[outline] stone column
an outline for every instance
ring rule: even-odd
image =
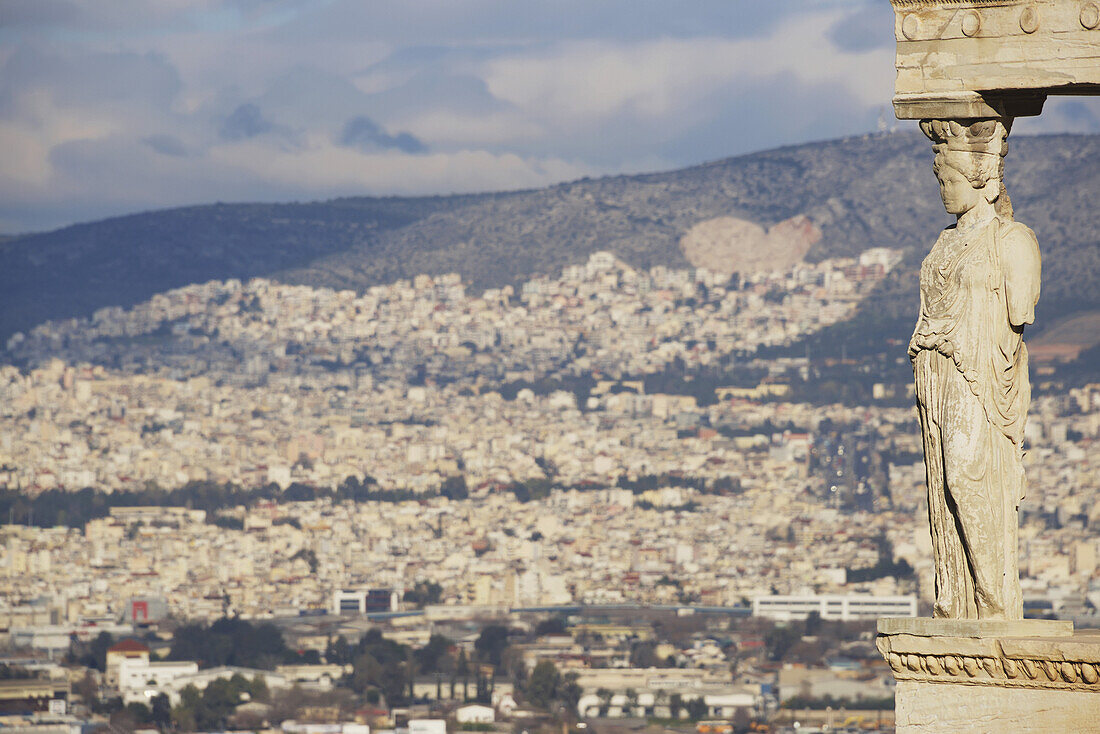
[[[1100,732],[1100,631],[1074,633],[1072,622],[1023,619],[1016,565],[1017,503],[1025,496],[1021,448],[1030,392],[1022,333],[1032,321],[1039,292],[1040,257],[1035,233],[1015,220],[1003,182],[1003,159],[1013,118],[1040,114],[1047,96],[1059,94],[1100,94],[1100,0],[893,0],[897,44],[895,110],[899,119],[919,120],[935,149],[934,167],[946,209],[959,218],[931,247],[921,273],[921,312],[910,346],[925,455],[936,577],[933,619],[880,619],[877,645],[896,677],[896,718],[898,734],[933,732]],[[1029,487],[1026,495],[1041,494],[1043,487]]]

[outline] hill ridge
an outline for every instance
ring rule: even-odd
[[[908,266],[867,302],[876,319],[910,320],[916,288],[911,271],[947,221],[931,174],[931,146],[918,132],[910,131],[789,146],[703,163],[679,170],[580,179],[540,189],[426,197],[342,197],[322,202],[210,204],[131,214],[0,241],[0,341],[45,320],[84,316],[105,305],[129,306],[163,290],[196,282],[262,276],[288,283],[356,289],[415,275],[456,272],[476,288],[516,283],[534,273],[554,273],[598,250],[609,250],[635,267],[689,266],[678,245],[682,235],[701,220],[730,215],[768,227],[797,215],[807,215],[823,236],[809,249],[808,260],[854,255],[873,245],[905,249]],[[1044,256],[1044,286],[1040,317],[1100,308],[1100,234],[1093,220],[1094,202],[1100,199],[1100,166],[1100,134],[1014,137],[1006,167],[1007,183],[1019,219],[1037,231]]]

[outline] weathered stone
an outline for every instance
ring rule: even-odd
[[[933,616],[958,619],[1022,619],[1022,601],[1017,568],[1018,507],[1024,495],[1023,431],[1030,400],[1027,352],[1021,340],[1025,325],[1032,323],[1039,295],[1040,258],[1037,240],[1029,228],[1016,222],[1003,183],[1003,163],[1011,120],[923,120],[920,127],[934,143],[936,171],[945,208],[958,222],[943,231],[923,263],[920,276],[921,313],[908,350],[912,361],[925,459],[936,590]]]
[[[876,641],[878,648],[890,663],[897,679],[939,683],[945,682],[1018,688],[1040,687],[1060,690],[1070,688],[1100,695],[1100,676],[1096,667],[1100,664],[1100,635],[1079,633],[1062,637],[1010,637],[992,636],[980,637],[935,635],[891,634],[880,633]]]
[[[895,692],[896,710],[896,730],[898,734],[926,734],[950,732],[954,734],[989,734],[993,732],[1010,732],[1014,734],[1048,734],[1052,732],[1082,732],[1097,731],[1097,723],[1100,719],[1100,694],[1071,690],[1008,689],[1004,688],[944,683],[931,685],[910,681],[899,681]]]
[[[1074,629],[1072,621],[1064,620],[998,620],[994,619],[984,620],[937,618],[920,617],[919,618],[879,618],[878,623],[878,633],[889,635],[903,635],[925,637],[991,638],[1004,637],[1062,637],[1073,634]]]
[[[965,119],[1038,115],[1045,99],[1048,94],[1100,94],[1100,4],[1090,0],[892,0],[895,12],[896,62],[898,73],[893,104],[899,119]]]

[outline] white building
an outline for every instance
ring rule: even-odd
[[[125,703],[137,702],[149,705],[150,701],[180,678],[198,674],[198,663],[191,661],[165,662],[151,662],[147,659],[125,659],[118,664],[118,687]]]
[[[129,660],[122,663],[119,670],[120,690],[126,703],[136,702],[148,704],[159,694],[167,695],[172,706],[179,705],[181,692],[187,685],[192,685],[202,692],[213,680],[228,679],[238,674],[250,680],[258,677],[263,678],[269,688],[284,689],[290,687],[286,677],[270,671],[229,666],[222,666],[199,670],[197,663],[190,661],[146,663],[136,660]]]
[[[446,721],[442,719],[410,719],[408,722],[408,734],[447,734],[446,729]]]
[[[493,723],[495,720],[495,712],[492,707],[481,705],[473,704],[457,708],[455,715],[455,719],[459,724],[472,723]]]
[[[364,724],[350,723],[319,724],[315,723],[300,723],[293,720],[287,720],[281,726],[282,731],[288,734],[370,734],[370,727]]]
[[[821,619],[847,621],[885,617],[917,617],[917,599],[915,595],[893,596],[875,596],[867,594],[851,594],[847,595],[833,595],[757,596],[752,599],[752,616],[765,617],[779,621],[804,620],[812,613],[817,613]]]

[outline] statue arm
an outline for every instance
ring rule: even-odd
[[[1040,291],[1041,258],[1036,237],[1030,229],[1021,224],[1013,224],[1003,233],[1001,254],[1004,271],[1007,306],[1010,325],[1020,327],[1034,322],[1034,308],[1038,300]]]

